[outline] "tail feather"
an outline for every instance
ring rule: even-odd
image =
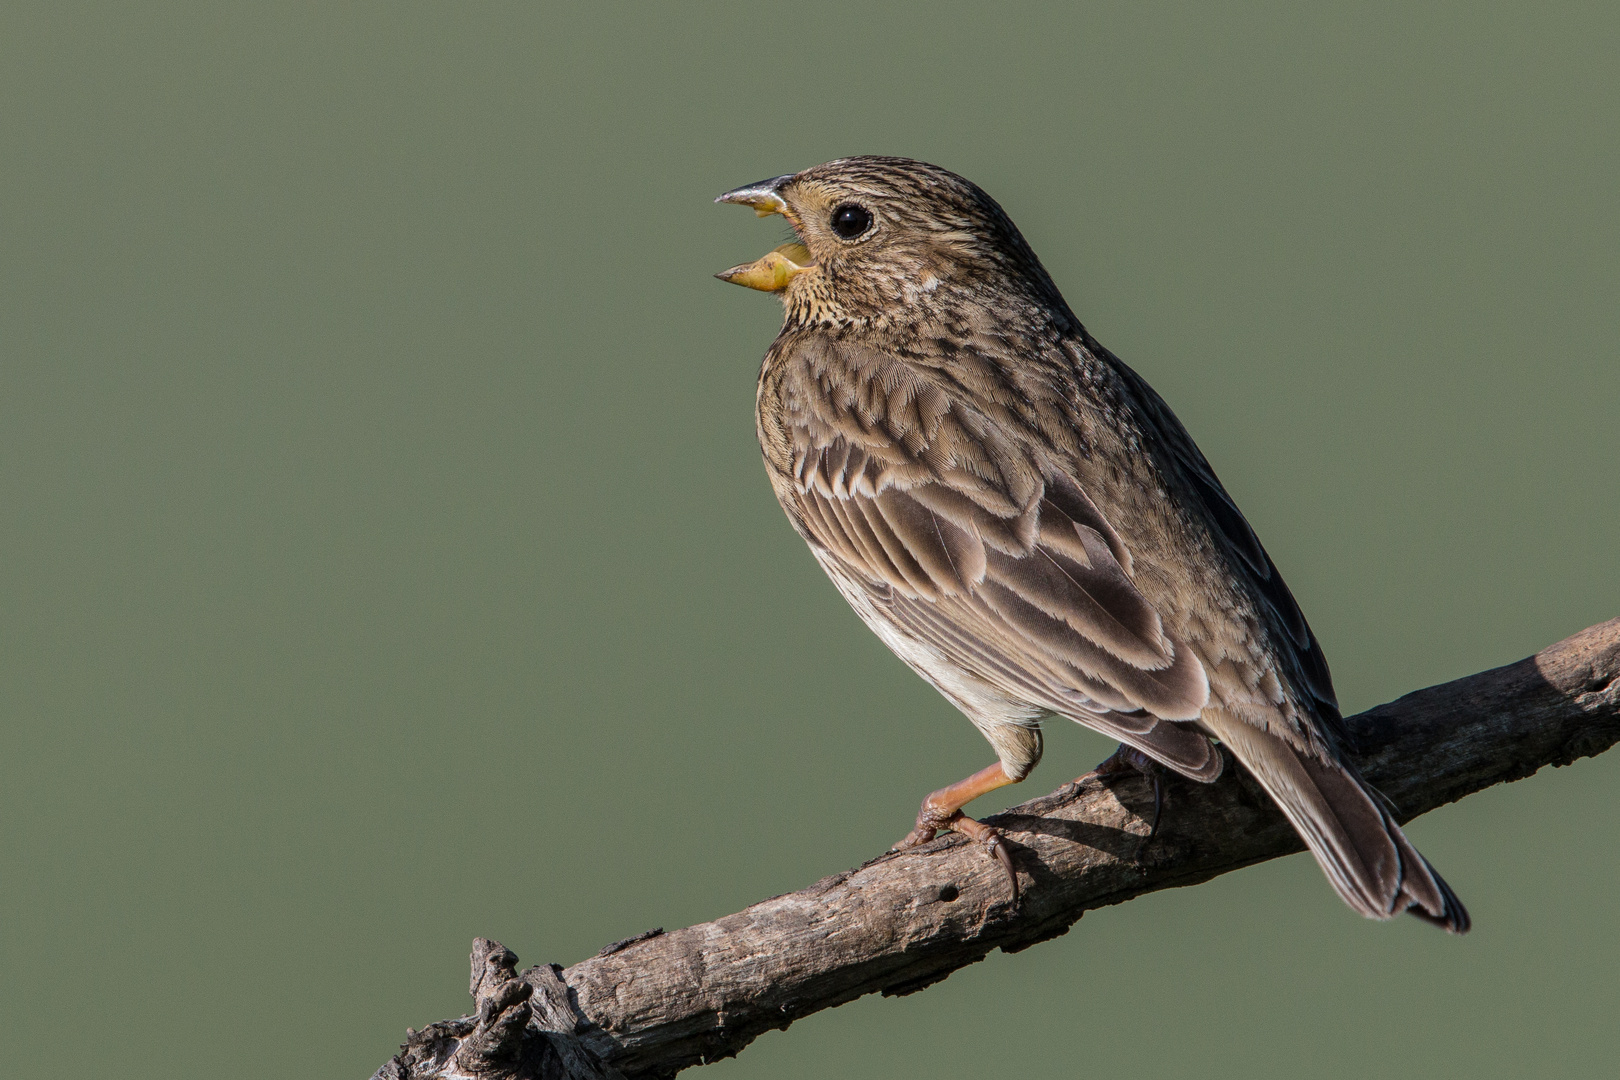
[[[1312,852],[1334,888],[1349,906],[1370,918],[1389,919],[1407,910],[1454,933],[1466,932],[1471,920],[1455,893],[1407,839],[1380,797],[1346,765],[1321,760],[1298,750],[1276,736],[1213,709],[1205,712],[1204,723],[1221,739],[1278,804]]]

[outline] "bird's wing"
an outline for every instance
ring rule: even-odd
[[[1269,609],[1274,648],[1283,654],[1293,682],[1312,700],[1305,703],[1315,717],[1342,741],[1347,739],[1325,655],[1299,606],[1272,559],[1188,433],[1163,399],[1135,372],[1095,341],[1087,340],[1087,347],[1108,361],[1122,374],[1136,399],[1159,431],[1177,466],[1206,509],[1214,534],[1225,543],[1233,571],[1247,578],[1251,593]]]
[[[1263,724],[1214,703],[1202,715],[1202,726],[1224,742],[1278,804],[1315,856],[1329,880],[1348,905],[1370,918],[1387,919],[1409,910],[1458,934],[1469,929],[1469,914],[1449,886],[1412,845],[1396,824],[1389,801],[1364,781],[1340,750],[1348,741],[1323,652],[1280,573],[1200,451],[1164,401],[1137,374],[1089,339],[1086,347],[1112,362],[1158,433],[1172,460],[1164,463],[1181,474],[1205,507],[1214,540],[1226,547],[1227,564],[1269,612],[1269,650],[1297,689],[1293,699],[1309,713],[1311,724],[1291,719],[1287,700]],[[1323,732],[1331,737],[1327,748],[1319,744]]]
[[[1212,779],[1220,763],[1203,734],[1169,721],[1197,719],[1210,694],[1203,666],[1191,649],[1173,639],[1125,570],[1130,558],[1117,534],[1076,481],[1056,471],[1043,473],[984,417],[952,400],[928,380],[899,366],[856,381],[856,392],[884,396],[862,409],[788,408],[792,452],[777,491],[809,540],[867,590],[873,604],[908,633],[933,647],[962,669],[1007,693],[1105,732],[1198,779]],[[881,424],[866,425],[862,416],[881,415]]]

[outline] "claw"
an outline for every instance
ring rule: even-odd
[[[1001,864],[1007,875],[1011,891],[1013,913],[1018,910],[1020,895],[1017,875],[1008,845],[999,834],[992,834],[986,844],[988,853]]]
[[[1113,777],[1130,774],[1141,775],[1152,784],[1154,796],[1154,809],[1148,833],[1138,844],[1132,862],[1141,867],[1145,852],[1158,833],[1164,801],[1164,787],[1161,769],[1156,762],[1140,751],[1122,744],[1115,753],[1091,771],[1073,782],[1078,787],[1093,779],[1108,787]]]
[[[919,825],[889,849],[891,852],[907,850],[924,844],[934,839],[937,834],[936,829]]]
[[[1148,774],[1152,784],[1154,793],[1154,809],[1149,831],[1138,846],[1134,861],[1138,866],[1142,865],[1145,852],[1156,836],[1160,822],[1163,804],[1163,785],[1162,776],[1156,771]]]

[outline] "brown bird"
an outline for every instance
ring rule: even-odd
[[[902,849],[926,842],[947,827],[980,842],[1016,878],[1006,843],[960,808],[981,794],[1024,779],[1042,755],[1041,720],[1065,716],[1122,742],[1111,768],[1143,756],[1196,781],[1213,782],[1222,770],[1219,739],[1277,802],[1346,903],[1369,918],[1387,919],[1407,910],[1460,934],[1470,926],[1466,909],[1395,823],[1388,802],[1362,779],[1346,755],[1347,735],[1321,648],[1273,562],[1177,417],[1143,379],[1088,335],[1019,231],[995,201],[974,184],[937,166],[901,158],[856,156],[738,188],[717,199],[785,216],[798,240],[718,277],[782,296],[786,320],[762,363],[757,394],[758,437],[776,497],[837,589],[885,644],[967,715],[995,749],[999,762],[926,798]]]

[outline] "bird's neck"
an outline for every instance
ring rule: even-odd
[[[920,274],[877,278],[868,275],[857,281],[840,280],[835,273],[813,272],[800,275],[781,295],[784,306],[783,332],[818,329],[872,336],[874,343],[945,330],[957,336],[972,328],[1015,327],[1019,332],[1070,337],[1084,331],[1059,294],[1035,287],[990,286],[980,278],[948,276],[925,271]]]

